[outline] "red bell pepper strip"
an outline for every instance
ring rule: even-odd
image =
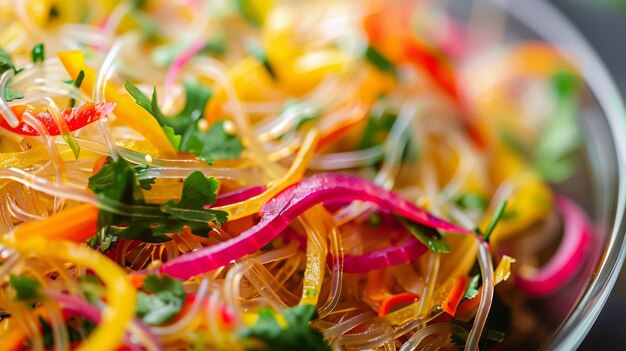
[[[111,103],[97,103],[87,102],[77,107],[71,108],[65,108],[61,110],[63,116],[70,132],[77,130],[104,117],[114,109],[115,104]],[[48,132],[52,136],[62,135],[51,113],[46,109],[40,109],[36,108],[31,105],[18,105],[10,107],[19,120],[27,112],[32,114],[36,118],[41,121]],[[16,127],[11,127],[4,118],[0,115],[0,127],[20,135],[31,136],[39,136],[38,132],[23,121]]]

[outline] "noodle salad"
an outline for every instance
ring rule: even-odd
[[[553,295],[574,277],[588,250],[592,234],[590,220],[578,205],[550,188],[577,170],[575,155],[582,139],[575,120],[584,86],[573,61],[543,42],[510,42],[492,33],[489,41],[450,15],[441,3],[432,1],[114,0],[25,0],[0,2],[0,349],[5,350],[348,350],[481,349],[514,345],[530,333],[519,326],[523,298]]]

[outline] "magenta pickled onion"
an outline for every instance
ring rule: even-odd
[[[576,204],[567,198],[563,197],[556,197],[555,204],[562,214],[564,230],[563,236],[559,247],[554,255],[546,265],[530,276],[526,274],[519,274],[516,278],[516,284],[525,292],[529,294],[538,296],[550,294],[556,291],[574,277],[579,270],[585,258],[590,245],[592,234],[592,226],[590,220],[581,208]]]
[[[253,187],[245,188],[237,190],[218,196],[216,202],[209,206],[214,207],[219,207],[228,205],[244,201],[250,198],[260,194],[266,189],[266,185],[261,185]]]
[[[221,243],[179,256],[165,263],[159,268],[159,272],[181,279],[186,279],[224,266],[243,256],[254,252],[266,245],[277,236],[297,217],[313,206],[322,203],[326,204],[330,203],[354,201],[364,201],[371,202],[386,210],[396,213],[411,220],[436,229],[474,235],[471,231],[456,226],[434,216],[401,197],[386,190],[367,180],[354,177],[336,174],[317,174],[286,189],[263,206],[261,210],[262,219],[258,224],[243,232],[238,236]]]
[[[414,260],[418,258],[428,251],[427,247],[411,236],[408,241],[399,244],[379,249],[360,255],[344,255],[343,273],[366,273],[374,270],[383,269],[392,266],[403,264]]]

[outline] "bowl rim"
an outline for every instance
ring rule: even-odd
[[[616,209],[608,241],[594,274],[586,290],[564,323],[559,328],[550,340],[542,346],[547,349],[564,350],[574,350],[582,343],[604,306],[616,282],[626,255],[626,225],[624,215],[626,203],[626,113],[622,97],[614,81],[599,56],[582,34],[564,15],[551,4],[544,0],[506,1],[495,0],[485,0],[514,18],[561,51],[575,53],[582,63],[582,74],[589,88],[597,100],[600,108],[606,117],[614,144],[616,157],[617,185]]]

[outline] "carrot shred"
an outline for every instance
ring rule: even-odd
[[[441,307],[445,312],[452,316],[454,316],[456,312],[457,308],[467,289],[468,283],[469,283],[467,277],[463,275],[460,275],[455,278],[453,285],[446,298],[442,301]]]
[[[21,241],[41,237],[54,240],[67,240],[77,242],[83,242],[96,234],[97,230],[98,208],[90,204],[81,204],[51,216],[42,221],[36,222],[25,223],[17,227],[14,232],[15,239]]]

